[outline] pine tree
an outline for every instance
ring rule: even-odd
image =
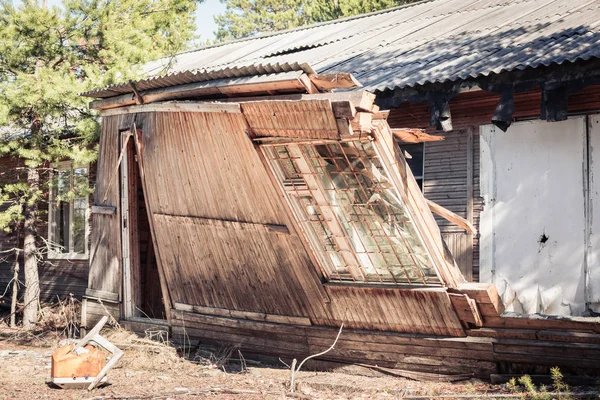
[[[251,36],[261,32],[269,32],[287,29],[309,24],[311,21],[305,9],[306,0],[221,0],[222,3],[226,4],[226,10],[223,14],[215,16],[215,21],[218,25],[218,29],[216,35],[216,40],[225,40],[236,39]]]
[[[99,119],[97,114],[88,109],[86,100],[79,93],[110,84],[140,77],[139,65],[162,56],[173,55],[184,48],[193,36],[194,24],[194,13],[198,0],[64,0],[61,6],[49,8],[35,0],[23,0],[18,7],[6,1],[0,3],[0,124],[8,134],[0,135],[0,157],[7,156],[20,159],[24,164],[26,182],[12,183],[0,182],[0,202],[3,206],[0,216],[0,230],[22,232],[25,280],[23,326],[30,329],[37,322],[39,303],[39,286],[38,263],[43,250],[42,239],[38,234],[41,212],[40,203],[45,200],[54,162],[69,160],[79,163],[94,162],[97,153],[96,145],[99,132]],[[90,191],[86,180],[84,187],[73,187],[54,200],[64,200],[74,196],[74,192]]]
[[[252,36],[264,32],[272,32],[340,18],[384,9],[412,2],[416,0],[221,0],[226,6],[226,11],[222,14],[214,17],[218,27],[216,34],[216,39],[222,41]]]

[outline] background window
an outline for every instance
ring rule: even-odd
[[[412,172],[419,187],[423,190],[424,168],[424,143],[417,143],[415,144],[399,144],[400,147],[405,153],[407,163]],[[410,159],[406,154],[407,152],[410,156]]]
[[[87,166],[74,166],[70,163],[62,163],[57,166],[51,180],[49,204],[49,252],[52,257],[87,257],[88,207],[88,191],[89,183]]]

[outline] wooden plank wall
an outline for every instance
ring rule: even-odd
[[[306,317],[318,324],[336,326],[343,321],[351,327],[456,335],[464,335],[463,327],[454,313],[446,291],[428,291],[404,297],[396,290],[398,298],[390,297],[391,291],[374,291],[363,286],[344,291],[324,286],[319,271],[313,264],[284,208],[284,201],[273,185],[247,133],[248,127],[242,114],[218,113],[154,112],[137,117],[138,127],[142,129],[143,162],[147,181],[147,196],[153,215],[159,258],[165,271],[172,303],[296,317]],[[362,306],[367,299],[372,302],[369,310]]]
[[[424,176],[423,185],[425,197],[467,219],[467,181],[468,135],[467,130],[445,132],[445,141],[430,142],[424,143]],[[469,236],[465,230],[441,217],[434,214],[443,237],[445,241],[456,260],[457,264],[465,276],[472,274],[472,281],[479,281],[479,257],[478,236],[474,235],[472,241],[472,248],[469,247]],[[479,189],[479,134],[477,129],[473,131],[473,163],[472,167],[473,175],[473,224],[478,230],[479,224],[479,217],[483,204]]]
[[[482,329],[469,331],[472,336],[455,338],[404,333],[380,332],[373,330],[358,330],[345,327],[334,349],[318,360],[342,363],[359,363],[406,370],[451,375],[469,374],[488,380],[491,373],[548,374],[551,367],[559,366],[564,374],[589,374],[593,376],[600,373],[600,344],[597,333],[569,331],[565,329],[590,329],[591,325],[570,326],[568,322],[548,321],[528,321],[521,318],[506,319],[513,329]],[[202,338],[202,342],[233,346],[240,349],[245,356],[253,354],[300,359],[325,350],[332,344],[337,332],[336,328],[278,324],[202,315],[174,310],[174,324],[173,331],[175,340],[187,340],[191,337]],[[529,323],[531,329],[521,329]]]
[[[40,289],[40,299],[44,302],[56,301],[58,297],[62,299],[72,294],[76,299],[81,299],[87,286],[88,268],[88,260],[74,260],[52,259],[44,258],[39,265]],[[0,294],[4,293],[13,276],[14,255],[1,253],[9,249],[16,247],[22,248],[22,239],[18,244],[15,233],[0,231]],[[26,182],[26,172],[23,168],[23,164],[20,160],[3,156],[0,160],[0,182]],[[44,200],[40,206],[38,233],[41,237],[47,237],[48,233],[47,217],[48,205]],[[20,273],[19,280],[24,283],[23,258],[21,254],[19,261],[20,265]],[[90,168],[90,182],[94,180],[95,169],[93,164]],[[9,299],[12,292],[12,283],[5,294]],[[20,296],[24,290],[22,286],[20,290]],[[41,240],[37,245],[44,246]]]

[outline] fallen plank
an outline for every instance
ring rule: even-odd
[[[426,199],[427,204],[430,210],[434,213],[440,216],[458,226],[466,230],[467,232],[476,234],[477,232],[473,224],[464,218],[453,212],[439,205],[428,199]]]
[[[463,374],[451,375],[431,373],[423,372],[411,371],[381,367],[376,365],[362,364],[355,364],[362,367],[382,372],[391,375],[410,379],[418,381],[426,381],[449,382],[455,382],[469,379],[474,376],[471,374]]]
[[[421,143],[428,142],[439,141],[446,140],[444,136],[435,135],[431,135],[419,129],[411,129],[403,128],[401,129],[392,129],[392,132],[397,139],[398,140],[403,143]]]

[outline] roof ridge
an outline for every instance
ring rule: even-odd
[[[175,54],[177,56],[219,47],[232,44],[259,39],[277,36],[293,32],[311,29],[322,26],[329,25],[369,17],[375,15],[393,12],[403,9],[440,0],[422,0],[414,2],[385,9],[340,18],[287,29],[273,32],[265,32],[259,33],[255,36],[251,36],[237,39],[230,40],[223,42],[209,45],[201,46],[197,48],[188,50]],[[170,57],[162,57],[166,59]]]

